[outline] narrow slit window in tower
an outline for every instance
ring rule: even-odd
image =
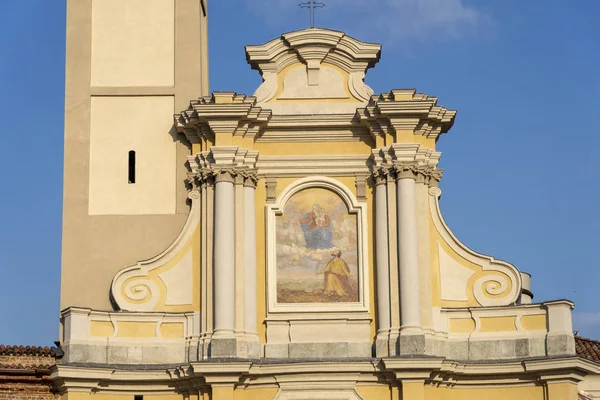
[[[135,151],[131,150],[128,155],[128,180],[129,184],[135,184],[136,180],[136,155]]]

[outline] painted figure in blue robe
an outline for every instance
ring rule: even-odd
[[[311,212],[305,214],[303,218],[300,221],[304,235],[306,247],[314,249],[328,249],[333,247],[332,241],[333,239],[333,235],[332,222],[324,209],[316,203],[313,207]]]

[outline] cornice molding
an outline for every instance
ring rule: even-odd
[[[262,45],[250,45],[245,47],[247,60],[253,69],[259,70],[262,74],[266,72],[279,72],[288,66],[296,62],[298,58],[310,65],[310,61],[316,60],[320,63],[324,61],[329,62],[349,72],[354,71],[365,70],[372,67],[379,61],[381,53],[381,45],[362,42],[347,35],[343,32],[325,29],[311,28],[287,33]]]
[[[517,386],[566,381],[575,382],[581,381],[586,374],[600,374],[600,366],[579,357],[549,358],[534,360],[517,360],[499,363],[467,363],[440,358],[387,358],[375,360],[295,363],[285,362],[272,364],[247,361],[216,362],[201,362],[169,367],[165,369],[124,370],[114,366],[89,366],[57,365],[51,369],[51,379],[60,392],[94,392],[117,393],[134,388],[142,392],[168,393],[175,389],[179,391],[194,387],[207,389],[211,385],[229,385],[243,382],[244,386],[263,386],[278,387],[286,383],[303,383],[308,373],[319,382],[333,381],[353,384],[381,382],[372,377],[379,375],[392,384],[408,380],[420,380],[426,384],[441,387],[498,387]]]
[[[401,130],[408,130],[425,137],[437,140],[440,135],[449,131],[455,121],[456,111],[437,105],[438,98],[418,93],[413,89],[397,89],[377,96],[372,96],[367,106],[363,109],[358,109],[356,115],[359,120],[371,133],[375,137],[388,133],[394,133]]]
[[[256,98],[233,92],[215,92],[210,96],[203,97],[191,102],[189,108],[174,116],[175,122],[178,132],[184,134],[190,142],[195,143],[202,139],[212,141],[216,135],[223,134],[246,137],[255,137],[268,122],[272,115],[271,111],[260,107],[256,105]]]

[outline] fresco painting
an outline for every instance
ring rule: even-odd
[[[309,188],[294,194],[285,205],[283,215],[277,216],[276,225],[276,267],[277,303],[324,303],[359,302],[358,283],[358,264],[357,219],[356,215],[350,214],[344,201],[334,192],[321,188]]]

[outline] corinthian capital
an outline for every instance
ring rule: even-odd
[[[386,184],[387,181],[390,174],[390,168],[388,167],[380,166],[380,167],[373,169],[372,174],[373,179],[375,183],[375,185]]]
[[[396,176],[396,180],[403,179],[411,179],[416,180],[419,173],[420,168],[416,165],[411,163],[395,163],[392,168]]]
[[[256,188],[258,180],[259,180],[256,170],[245,170],[239,172],[242,177],[243,175],[244,181],[244,185],[245,187],[249,187]]]
[[[234,183],[236,176],[240,173],[234,168],[216,168],[211,170],[214,177],[215,183],[225,182]]]
[[[437,187],[442,178],[443,174],[443,170],[441,169],[432,169],[430,174],[429,185],[431,187]]]

